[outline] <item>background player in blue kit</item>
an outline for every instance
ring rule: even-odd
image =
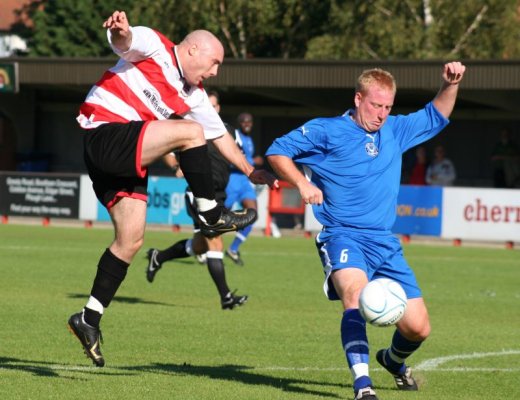
[[[355,399],[377,400],[369,374],[369,350],[365,322],[358,311],[358,298],[363,287],[372,279],[383,277],[391,278],[402,285],[409,299],[405,315],[398,323],[389,348],[377,351],[376,360],[394,376],[398,390],[417,390],[417,385],[405,361],[430,334],[429,316],[414,274],[404,258],[400,242],[390,231],[394,223],[400,180],[402,154],[407,150],[433,137],[445,127],[455,104],[459,85],[466,68],[458,61],[444,64],[441,88],[431,103],[416,112],[406,115],[390,116],[396,92],[395,80],[389,72],[379,69],[365,70],[358,79],[354,99],[355,107],[339,117],[314,119],[276,140],[267,151],[268,160],[280,177],[296,186],[305,203],[312,204],[314,213],[324,229],[316,236],[316,243],[325,273],[324,290],[330,300],[341,300],[344,310],[341,326],[341,339],[345,355],[352,374]],[[304,166],[307,177],[300,173],[294,162]]]
[[[229,181],[226,190],[226,199],[225,206],[231,208],[235,203],[239,203],[244,208],[257,210],[257,198],[255,188],[244,173],[232,166]],[[249,162],[254,166],[254,154],[255,150],[253,140],[251,136],[253,125],[253,118],[250,113],[245,112],[238,115],[237,121],[240,129],[235,129],[234,134],[236,143],[242,151]],[[240,255],[239,248],[247,238],[252,229],[252,224],[236,232],[234,240],[226,251],[226,255],[238,265],[243,265],[244,263]]]

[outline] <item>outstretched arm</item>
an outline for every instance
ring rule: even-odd
[[[433,104],[440,113],[448,119],[451,114],[454,107],[458,92],[459,84],[462,79],[465,72],[465,66],[459,62],[451,62],[444,65],[442,76],[443,80],[443,83],[439,91],[433,101]]]
[[[103,23],[103,27],[109,29],[111,34],[111,39],[112,45],[122,52],[125,52],[129,49],[132,42],[132,34],[128,20],[124,11],[114,11],[112,15]]]
[[[302,198],[306,204],[321,204],[323,201],[323,194],[321,190],[307,180],[307,179],[298,169],[291,158],[281,155],[271,155],[267,157],[269,162],[273,169],[281,179],[286,181],[295,186],[299,191]]]

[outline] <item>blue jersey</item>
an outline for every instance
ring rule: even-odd
[[[231,208],[236,203],[241,203],[245,200],[256,200],[256,193],[254,187],[247,176],[233,166],[231,166],[231,172],[228,183],[226,187],[226,195],[227,197],[225,205],[227,208]],[[239,129],[235,129],[234,133],[236,145],[241,149],[247,160],[253,166],[254,144],[252,138],[244,133]]]
[[[243,133],[240,129],[235,129],[235,141],[244,154],[248,162],[253,166],[254,146],[253,141],[251,137]]]
[[[369,133],[357,125],[351,118],[352,109],[341,116],[330,118],[317,118],[275,140],[265,155],[283,155],[306,167],[312,182],[323,192],[324,202],[320,205],[313,205],[314,214],[318,221],[327,228],[344,227],[367,231],[383,231],[390,232],[395,220],[397,197],[400,185],[402,153],[411,148],[431,138],[441,131],[450,122],[436,110],[432,103],[428,103],[425,108],[408,115],[389,116],[379,131]]]

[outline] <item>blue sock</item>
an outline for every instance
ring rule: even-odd
[[[394,333],[392,340],[391,347],[385,350],[384,357],[383,359],[386,366],[391,370],[398,374],[404,374],[406,369],[405,359],[408,357],[419,348],[422,342],[415,342],[407,339],[397,330]]]
[[[344,351],[354,382],[354,392],[368,386],[372,386],[372,382],[368,374],[369,350],[366,332],[366,322],[361,316],[358,309],[349,309],[344,311],[341,323],[341,338]]]
[[[252,225],[250,225],[237,232],[235,237],[232,243],[229,248],[231,251],[236,252],[238,251],[239,247],[247,238],[252,229]]]

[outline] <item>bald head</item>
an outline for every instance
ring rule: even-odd
[[[220,49],[223,53],[223,47],[219,39],[212,33],[206,30],[196,30],[191,32],[184,38],[180,44],[180,46],[187,45],[189,46],[194,45],[205,48],[211,48]]]
[[[224,56],[224,49],[222,44],[218,38],[210,32],[205,30],[195,30],[188,34],[177,47],[177,51],[185,78],[188,83],[193,86],[198,85],[207,78],[217,75],[218,67],[222,64]]]

